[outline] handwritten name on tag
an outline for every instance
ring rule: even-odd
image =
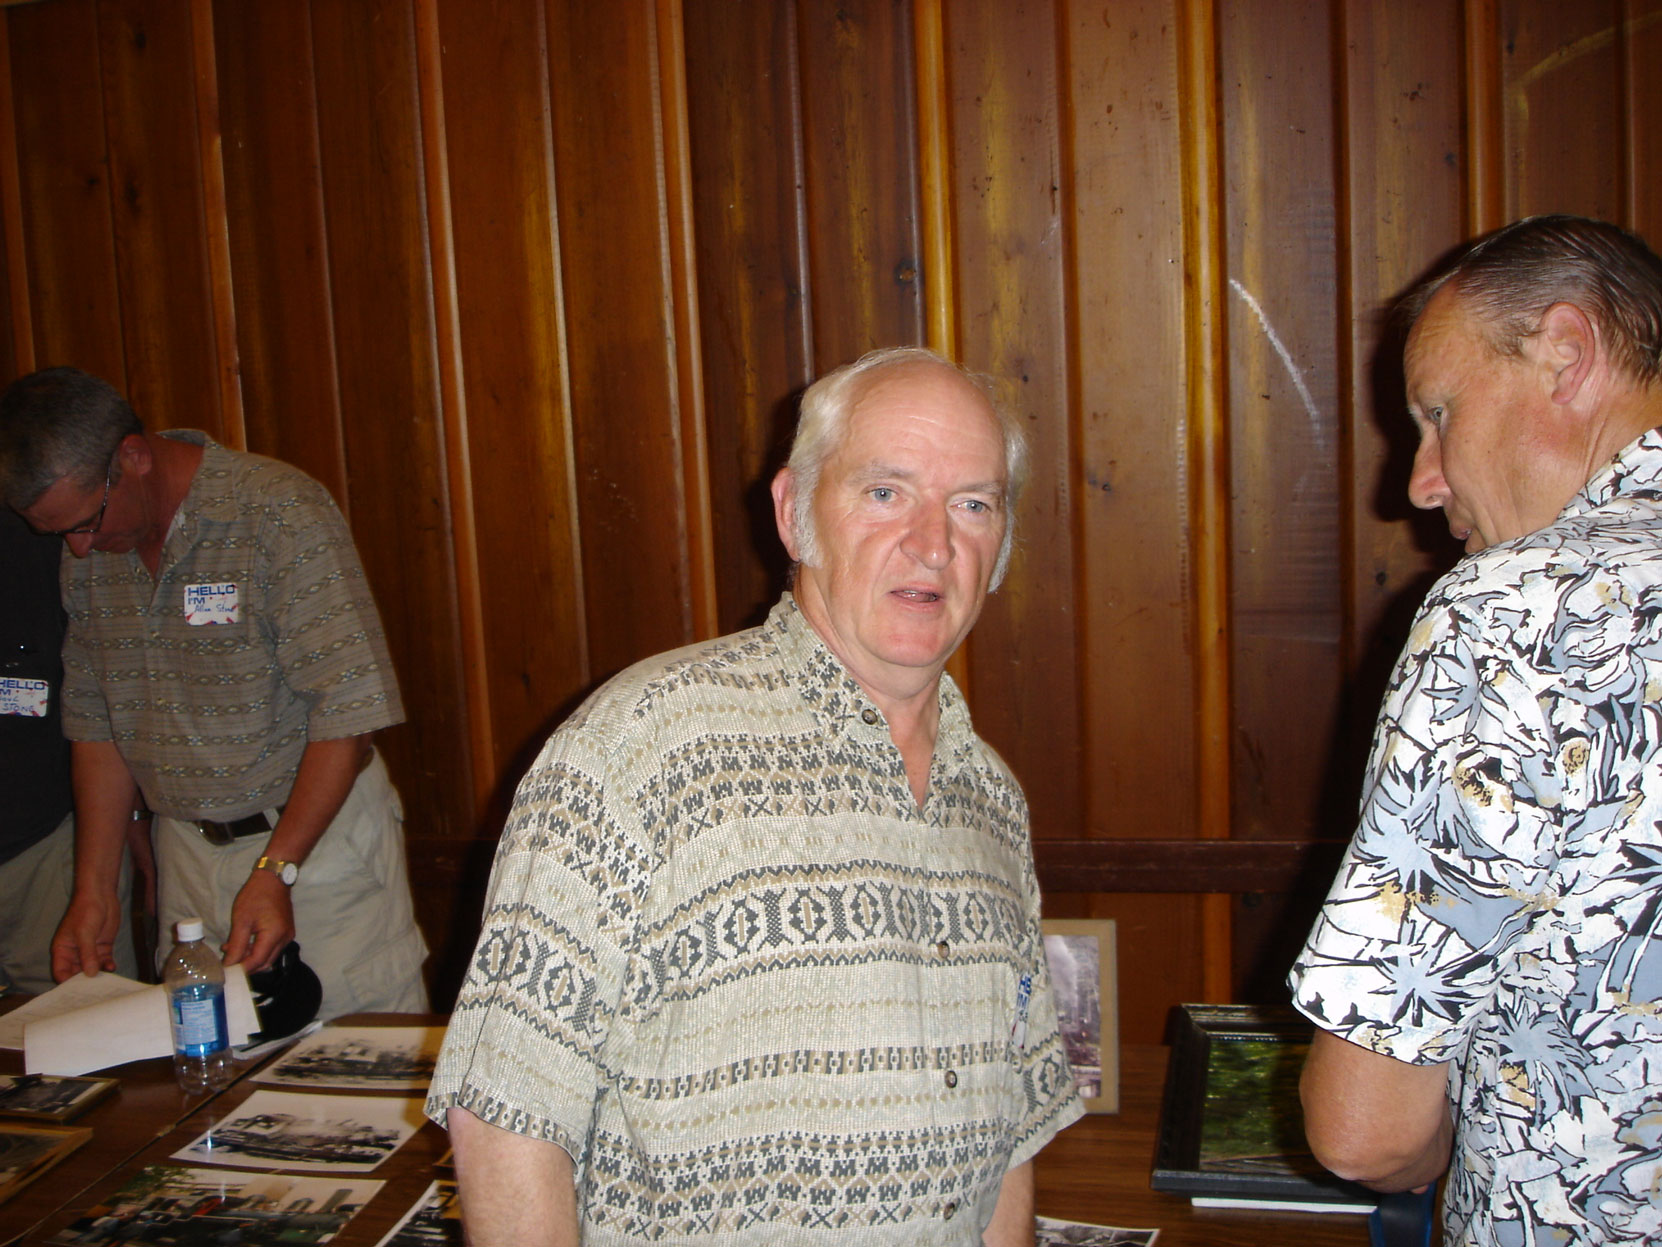
[[[184,613],[187,624],[194,626],[237,623],[240,616],[240,604],[238,587],[234,582],[189,584],[184,587]]]
[[[12,677],[0,677],[0,715],[11,715],[29,717],[45,717],[48,708],[49,686],[47,680]]]

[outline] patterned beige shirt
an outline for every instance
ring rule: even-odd
[[[63,723],[69,739],[115,741],[153,811],[176,818],[234,819],[285,802],[307,741],[353,736],[403,721],[403,710],[378,615],[345,521],[322,485],[288,464],[223,448],[195,430],[174,430],[162,435],[204,446],[203,460],[166,539],[155,580],[135,553],[64,557],[61,586],[70,624],[64,651]]]
[[[575,1158],[585,1247],[640,1242],[722,1244],[978,1244],[1005,1175],[1082,1112],[1059,1038],[1045,965],[1025,799],[1006,767],[974,733],[957,688],[942,680],[940,732],[925,804],[920,811],[884,719],[786,596],[761,628],[650,660],[613,679],[552,737],[520,788],[498,853],[481,937],[442,1052],[427,1111],[439,1121],[453,1104],[514,1132],[559,1143]]]

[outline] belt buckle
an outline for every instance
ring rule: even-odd
[[[226,824],[210,820],[193,820],[197,830],[208,843],[222,847],[231,844],[235,838],[230,828]]]

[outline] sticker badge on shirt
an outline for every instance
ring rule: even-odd
[[[184,613],[187,624],[194,626],[221,624],[233,624],[238,622],[240,610],[238,587],[234,582],[187,584],[184,588]]]
[[[1016,1001],[1016,1017],[1012,1030],[1012,1041],[1018,1051],[1025,1051],[1028,1026],[1029,1010],[1032,992],[1033,976],[1030,972],[1022,975],[1018,983]]]
[[[48,707],[49,685],[46,680],[14,677],[0,677],[0,715],[8,715],[28,717],[45,717]]]

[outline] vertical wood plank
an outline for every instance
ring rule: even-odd
[[[408,714],[407,725],[384,734],[383,743],[407,808],[420,809],[425,831],[463,838],[471,832],[473,814],[467,752],[455,744],[468,738],[441,410],[436,367],[431,259],[427,244],[415,36],[410,0],[316,0],[312,27],[343,437],[355,537],[383,615]]]
[[[1068,332],[1064,285],[1067,260],[1058,118],[1058,14],[1051,0],[1020,0],[995,7],[952,7],[947,11],[945,56],[950,108],[944,128],[951,137],[952,252],[965,259],[955,280],[959,303],[955,329],[964,363],[1005,382],[1005,400],[1027,433],[1031,455],[1031,480],[1016,521],[1018,544],[1005,585],[989,599],[968,649],[977,726],[1011,765],[1027,790],[1036,835],[1078,836],[1084,762],[1076,603],[1078,573],[1072,541],[1045,538],[1070,532],[1080,492],[1066,365]]]
[[[1621,0],[1586,0],[1574,5],[1546,5],[1527,0],[1501,0],[1502,60],[1505,114],[1509,218],[1561,210],[1604,219],[1619,219],[1626,207],[1619,35],[1622,15]]]
[[[561,707],[567,706],[590,682],[580,553],[578,549],[569,404],[564,385],[565,326],[556,234],[549,99],[549,52],[541,0],[520,0],[483,9],[468,0],[444,0],[437,9],[441,39],[461,370],[480,602],[485,689],[492,727],[490,771],[500,806]]]
[[[328,281],[329,241],[326,236],[310,4],[283,6],[217,0],[213,14],[229,253],[246,438],[249,449],[292,463],[325,484],[350,517],[351,509],[341,417],[333,311]]]
[[[191,42],[199,164],[201,170],[205,261],[221,426],[228,445],[241,449],[247,448],[246,426],[242,405],[230,257],[216,61],[211,0],[190,0]]]
[[[1645,236],[1654,250],[1662,245],[1662,179],[1655,175],[1662,162],[1662,139],[1656,119],[1662,117],[1662,75],[1655,71],[1662,62],[1662,0],[1626,0],[1624,6],[1623,57],[1624,119],[1623,138],[1628,199],[1623,220]]]
[[[720,631],[727,632],[759,621],[785,582],[787,559],[776,535],[768,486],[794,428],[794,395],[809,381],[805,269],[800,248],[802,161],[795,86],[797,42],[794,4],[769,0],[689,0],[684,9],[693,207],[708,443],[707,460]]]
[[[1104,13],[1100,6],[1069,0],[1058,7],[1061,172],[1057,182],[1062,223],[1065,332],[1058,352],[1076,447],[1069,477],[1074,486],[1069,532],[1075,551],[1082,796],[1076,818],[1092,838],[1197,835],[1196,641],[1188,508],[1190,483],[1184,431],[1191,410],[1187,310],[1210,306],[1192,301],[1184,238],[1202,223],[1186,206],[1185,157],[1204,160],[1185,139],[1187,105],[1180,89],[1179,13],[1172,0],[1140,0]],[[1203,998],[1201,904],[1196,898],[1133,896],[1091,902],[1081,897],[1046,897],[1046,913],[1112,916],[1120,923],[1121,956],[1144,972],[1121,978],[1123,1034],[1158,1042],[1169,1000]],[[1028,546],[1057,541],[1057,533],[1034,527]]]
[[[28,272],[22,224],[23,204],[17,153],[17,119],[13,99],[9,22],[6,15],[0,14],[0,288],[0,314],[4,314],[0,330],[0,376],[8,380],[33,370],[34,348],[28,301]]]
[[[1500,227],[1508,218],[1507,167],[1498,0],[1466,0],[1463,49],[1466,92],[1466,217],[1464,234],[1472,236]]]
[[[703,384],[696,254],[692,238],[695,213],[691,188],[690,120],[688,112],[684,10],[681,0],[656,0],[655,78],[659,87],[668,277],[674,347],[674,370],[680,425],[682,488],[685,504],[686,550],[693,635],[704,640],[719,633],[719,606],[716,587]]]
[[[692,640],[694,633],[674,324],[670,298],[660,100],[654,76],[655,7],[651,0],[628,0],[605,6],[551,3],[548,10],[554,145],[563,276],[566,291],[571,407],[575,433],[578,502],[590,651],[596,675],[607,675],[642,657]]]
[[[910,17],[905,0],[800,0],[802,99],[816,376],[852,360],[873,347],[920,343],[923,339],[916,163],[916,128]]]
[[[97,22],[93,0],[62,0],[7,10],[12,55],[13,89],[30,316],[38,366],[72,363],[122,388],[127,382],[115,257]]]
[[[113,202],[116,267],[122,295],[121,326],[128,366],[127,395],[150,426],[201,428],[220,441],[234,440],[224,421],[204,218],[191,12],[188,7],[147,0],[99,0],[98,19]]]

